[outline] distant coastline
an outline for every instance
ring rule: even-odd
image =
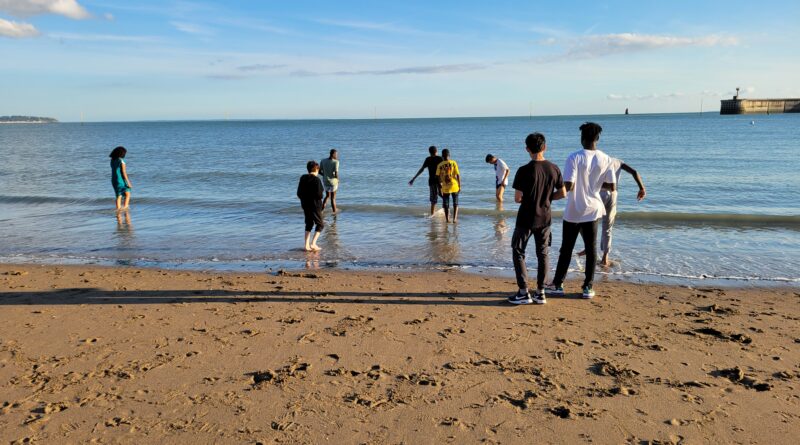
[[[58,119],[46,117],[24,116],[20,116],[16,115],[14,116],[0,116],[0,124],[28,124],[57,123]]]

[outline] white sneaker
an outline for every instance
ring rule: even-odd
[[[512,296],[508,298],[508,302],[512,304],[519,305],[532,304],[533,301],[529,292],[523,293],[519,291]]]

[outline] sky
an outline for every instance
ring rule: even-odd
[[[719,100],[741,87],[745,97],[800,97],[800,3],[796,1],[683,1],[503,1],[347,1],[39,0],[0,0],[0,115],[18,114],[54,117],[63,121],[101,121],[218,119],[369,118],[552,115],[631,113],[683,112],[719,109]]]

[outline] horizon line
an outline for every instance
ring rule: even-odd
[[[281,118],[223,118],[163,119],[104,120],[88,121],[59,120],[55,123],[85,123],[146,123],[211,122],[256,122],[279,121],[372,121],[407,120],[470,119],[520,118],[526,118],[530,119],[537,118],[593,116],[642,116],[688,114],[719,114],[719,111],[708,110],[708,111],[657,112],[647,113],[602,113],[539,115],[513,115],[459,116],[385,117],[347,117],[335,118],[331,117]]]

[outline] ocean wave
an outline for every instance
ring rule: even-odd
[[[735,213],[699,213],[659,211],[637,211],[633,212],[617,212],[618,221],[667,226],[682,225],[704,225],[737,228],[763,226],[800,230],[800,215],[751,214]],[[256,200],[159,197],[135,196],[135,205],[182,206],[204,208],[221,208],[244,209],[252,207],[281,214],[294,213],[298,212],[298,205],[282,200]],[[0,195],[0,204],[27,204],[36,205],[51,204],[74,205],[107,205],[112,198],[97,198],[54,196],[8,196]],[[427,216],[428,208],[421,206],[409,206],[341,203],[339,208],[347,212],[417,216]],[[503,217],[507,218],[516,217],[517,208],[509,209],[459,207],[460,215],[469,215],[499,218]],[[562,211],[553,211],[553,218],[561,218]]]

